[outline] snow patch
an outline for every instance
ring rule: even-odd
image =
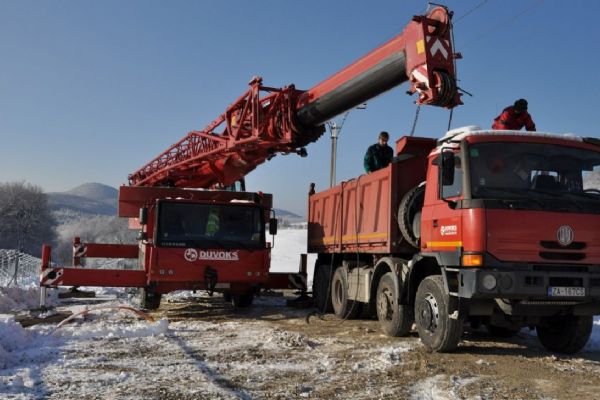
[[[412,400],[456,400],[464,398],[463,396],[458,393],[458,389],[473,383],[480,379],[476,377],[461,378],[456,376],[448,377],[446,375],[440,374],[420,381],[411,387]]]
[[[0,369],[5,369],[24,364],[38,364],[48,360],[57,354],[55,347],[62,343],[58,339],[52,336],[25,329],[16,321],[13,316],[8,318],[0,318]]]
[[[168,331],[170,322],[166,319],[162,319],[154,323],[149,323],[145,321],[140,321],[130,325],[126,325],[115,320],[113,325],[107,321],[102,323],[92,324],[85,322],[73,325],[66,325],[57,330],[56,334],[65,338],[71,338],[81,340],[86,339],[91,339],[132,338],[140,338],[144,337],[165,335]]]

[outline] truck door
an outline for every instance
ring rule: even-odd
[[[453,205],[463,195],[463,172],[461,158],[456,149],[446,149],[430,161],[431,165],[428,174],[425,202],[423,209],[422,224],[423,222],[421,245],[423,252],[442,252],[454,255],[458,257],[462,246],[461,209],[453,209]],[[447,176],[444,180],[440,173],[443,155],[448,160],[452,159],[451,166],[446,165]]]

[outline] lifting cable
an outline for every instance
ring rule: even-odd
[[[416,109],[415,117],[413,123],[410,134],[409,136],[411,137],[414,135],[418,119],[420,111],[420,105],[418,105]]]
[[[343,191],[345,182],[343,180],[341,183],[341,189],[340,204],[338,208],[334,214],[333,226],[333,242],[332,247],[334,250],[330,258],[331,259],[329,267],[329,275],[326,294],[325,298],[325,302],[324,306],[325,310],[319,310],[317,304],[317,311],[310,312],[306,315],[305,320],[306,324],[310,323],[310,316],[317,316],[320,320],[326,321],[325,315],[326,315],[328,303],[331,302],[331,296],[332,282],[334,271],[335,248],[336,246],[336,233],[338,222],[343,206]],[[314,274],[313,281],[313,287],[315,284],[314,280],[317,274]],[[314,298],[314,289],[313,291],[313,300]],[[319,263],[319,268],[321,265]],[[341,248],[341,241],[340,246]]]
[[[360,263],[359,243],[358,232],[358,210],[359,202],[358,200],[360,179],[362,175],[357,178],[356,184],[355,195],[355,207],[354,224],[356,244],[356,268],[358,268]],[[355,295],[350,310],[344,315],[342,319],[342,323],[348,319],[354,310],[357,305],[358,296],[358,292],[360,287],[360,270],[357,275],[357,281]],[[348,281],[346,282],[348,287],[349,287]]]

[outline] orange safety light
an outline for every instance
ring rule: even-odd
[[[462,256],[462,265],[468,267],[481,267],[483,264],[483,256],[480,254],[466,254]]]

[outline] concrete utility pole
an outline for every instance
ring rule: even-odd
[[[331,150],[330,173],[330,187],[333,187],[335,185],[336,177],[336,166],[337,144],[337,140],[343,124],[338,125],[335,121],[329,125],[331,136]]]
[[[344,114],[340,123],[334,122],[327,122],[327,127],[329,128],[331,136],[331,147],[330,170],[330,187],[335,186],[336,182],[336,168],[337,146],[337,141],[341,132],[343,126],[347,117],[351,110],[349,110]],[[366,102],[356,107],[355,109],[361,109],[361,110],[366,108]]]

